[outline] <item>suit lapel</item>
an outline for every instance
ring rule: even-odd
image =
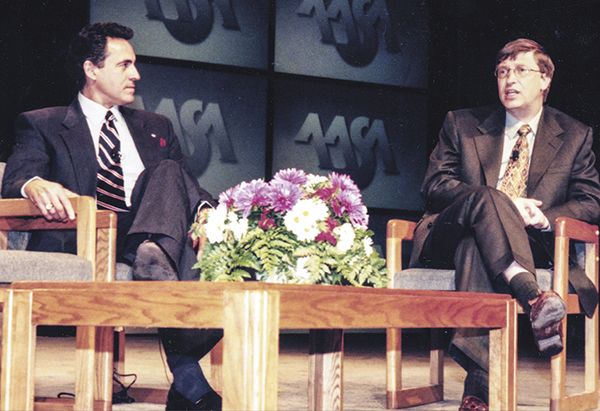
[[[88,194],[95,193],[95,188],[97,176],[97,162],[94,144],[91,135],[86,119],[76,98],[68,108],[67,112],[62,124],[66,128],[59,133],[68,150],[75,177],[81,193]],[[89,167],[81,167],[82,164],[94,165]]]
[[[498,109],[478,125],[478,129],[482,134],[474,138],[474,142],[479,160],[486,180],[485,184],[489,186],[495,187],[497,182],[501,164],[501,156],[504,138],[505,113],[503,109]]]
[[[535,139],[529,171],[528,184],[528,192],[532,193],[554,159],[563,142],[558,136],[565,132],[556,121],[554,117],[550,115],[548,111],[544,108]]]
[[[155,151],[151,144],[152,142],[146,129],[146,124],[142,116],[136,115],[134,111],[126,107],[120,107],[120,110],[126,123],[137,150],[140,157],[145,167],[149,167],[154,162],[153,158]]]

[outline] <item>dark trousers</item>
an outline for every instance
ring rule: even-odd
[[[535,266],[548,266],[550,262],[552,242],[548,243],[545,238],[546,234],[534,229],[526,229],[517,209],[506,195],[491,187],[479,186],[457,198],[454,202],[440,213],[434,222],[426,239],[419,260],[424,267],[456,269],[456,288],[460,291],[491,293],[511,293],[508,285],[501,274],[514,260],[535,275]],[[486,371],[489,367],[489,343],[487,330],[471,329],[457,329],[454,334],[449,354],[465,369],[470,369],[469,361],[473,361]]]
[[[197,259],[188,232],[197,208],[202,201],[213,202],[211,196],[199,186],[197,182],[175,161],[166,160],[153,167],[145,170],[140,174],[133,191],[130,212],[118,215],[118,243],[117,247],[119,258],[132,263],[138,246],[147,238],[156,241],[176,265],[180,281],[199,281],[199,272],[191,268]],[[188,329],[159,329],[168,363],[172,371],[183,358],[199,361],[222,338],[222,330]]]

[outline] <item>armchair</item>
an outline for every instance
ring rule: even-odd
[[[116,214],[109,211],[98,211],[94,200],[88,197],[80,197],[72,200],[77,216],[76,220],[67,224],[46,222],[35,207],[28,199],[4,199],[0,198],[0,288],[6,288],[14,281],[99,281],[103,282],[122,281],[133,281],[131,267],[122,263],[116,263]],[[100,368],[104,374],[96,376],[98,381],[104,381],[102,391],[106,401],[112,394],[112,390],[106,391],[112,385],[113,367],[119,374],[125,374],[125,332],[121,329],[114,335],[106,329],[101,331],[97,329],[99,336],[89,335],[88,338],[100,338],[97,352],[103,354],[98,357],[105,363]],[[28,231],[43,229],[77,229],[77,254],[31,252],[25,251],[29,235]],[[139,387],[135,386],[128,391],[139,401],[165,404],[168,389]],[[222,385],[221,373],[222,349],[222,341],[211,352],[211,370],[213,386],[220,393]],[[0,162],[0,189],[5,166],[5,162]],[[0,313],[3,309],[4,293],[0,293]],[[91,367],[94,353],[87,353],[92,356],[87,359]],[[78,328],[77,339],[82,334]]]
[[[8,287],[14,281],[96,281],[109,282],[115,280],[116,214],[110,211],[97,211],[94,199],[87,197],[79,197],[71,199],[76,215],[75,221],[65,223],[47,222],[29,199],[0,199],[0,286]],[[80,346],[85,341],[95,341],[96,350],[91,352],[77,351],[76,360],[82,370],[94,367],[98,371],[95,378],[98,389],[96,399],[105,403],[105,410],[110,408],[112,396],[113,354],[113,329],[105,327],[77,327],[76,345]],[[77,233],[77,255],[58,253],[31,252],[20,249],[27,242],[27,230],[75,229]],[[93,401],[94,398],[86,398],[76,393],[76,401]],[[0,295],[0,309],[4,308],[4,291]],[[0,162],[0,184],[5,164]],[[75,378],[88,374],[83,373]]]
[[[560,218],[556,220],[555,245],[555,270],[537,270],[538,283],[543,291],[554,289],[563,299],[567,306],[567,314],[582,314],[576,294],[568,293],[569,245],[571,241],[577,242],[578,261],[594,284],[598,288],[598,227],[567,218]],[[439,330],[432,330],[430,358],[430,385],[420,387],[402,388],[401,365],[401,329],[389,329],[387,336],[387,408],[401,408],[443,400],[443,363],[444,353]],[[550,410],[588,410],[597,408],[599,397],[599,377],[598,373],[599,351],[599,338],[598,307],[592,317],[585,319],[585,368],[584,391],[569,395],[566,394],[566,340],[564,350],[558,355],[551,358],[551,375]],[[389,220],[387,227],[387,265],[391,278],[389,288],[455,291],[454,270],[449,270],[416,268],[402,269],[402,252],[403,242],[412,241],[416,223],[402,220]],[[563,329],[566,329],[567,317],[563,321]],[[489,377],[492,385],[493,375]]]

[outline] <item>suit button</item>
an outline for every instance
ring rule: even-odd
[[[433,226],[433,222],[429,222],[427,225],[427,227],[428,229],[432,227]]]

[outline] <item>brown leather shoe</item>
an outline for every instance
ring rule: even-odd
[[[550,357],[558,354],[563,350],[562,320],[566,314],[566,307],[562,299],[555,291],[540,292],[535,298],[528,303],[531,307],[530,318],[534,339],[539,350],[542,355]]]
[[[479,397],[469,395],[463,398],[462,402],[459,408],[459,411],[489,411],[488,407]]]
[[[153,241],[146,240],[138,247],[133,265],[132,272],[134,280],[143,281],[178,281],[177,272],[173,267],[169,258],[161,248]]]

